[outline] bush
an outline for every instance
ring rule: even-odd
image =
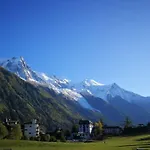
[[[48,134],[41,134],[40,137],[41,141],[45,141],[49,142],[50,140],[50,135]]]
[[[50,138],[50,142],[57,142],[57,140],[55,136],[51,136]]]
[[[35,140],[37,141],[41,141],[41,138],[40,137],[36,137]]]
[[[36,137],[30,137],[31,142],[32,141],[35,141],[36,139]]]
[[[66,142],[66,140],[64,136],[61,136],[60,141],[62,142]]]
[[[25,136],[22,136],[21,140],[29,140],[29,137],[28,137],[24,135]]]
[[[45,141],[49,142],[50,140],[50,136],[51,135],[47,134],[45,136]]]
[[[0,139],[1,139],[5,138],[8,134],[8,131],[6,127],[1,123],[0,124]]]

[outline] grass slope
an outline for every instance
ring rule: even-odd
[[[0,148],[11,148],[14,150],[41,150],[39,149],[46,150],[85,150],[130,150],[135,149],[140,147],[148,149],[150,149],[150,136],[144,135],[143,136],[129,137],[123,137],[111,138],[107,140],[106,139],[106,143],[101,142],[89,143],[52,143],[29,141],[19,141],[5,140],[1,140],[0,143]]]

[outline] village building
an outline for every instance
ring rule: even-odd
[[[13,126],[19,124],[19,121],[15,120],[11,120],[6,118],[4,122],[5,125],[8,126]]]
[[[19,121],[15,120],[8,119],[6,118],[3,123],[6,127],[8,131],[11,131],[15,125],[19,124]]]
[[[28,138],[33,137],[38,137],[40,134],[40,128],[39,124],[38,124],[36,119],[34,119],[30,122],[24,123],[24,135],[28,137]]]
[[[104,134],[111,135],[120,135],[122,132],[122,128],[118,126],[104,126],[103,129]]]
[[[80,120],[79,123],[79,130],[78,134],[81,138],[86,139],[90,139],[90,137],[93,127],[93,123],[91,121],[87,120]]]

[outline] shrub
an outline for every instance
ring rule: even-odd
[[[48,134],[42,134],[40,135],[41,141],[45,141],[49,142],[50,140],[50,135]]]
[[[0,139],[1,139],[5,138],[8,134],[8,131],[6,127],[1,123],[0,124]]]
[[[62,142],[66,142],[66,140],[64,136],[61,136],[60,141]]]
[[[36,137],[30,137],[31,142],[32,141],[36,140]]]
[[[50,142],[57,142],[57,140],[55,136],[51,136],[50,138]]]
[[[28,137],[24,135],[24,137],[23,135],[21,139],[24,140],[29,140],[29,137]]]

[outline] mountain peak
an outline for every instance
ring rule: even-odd
[[[83,82],[84,86],[103,86],[105,84],[102,84],[92,79],[88,80],[90,79],[85,79]]]
[[[116,83],[112,83],[114,84],[111,84],[111,88],[120,88]]]
[[[35,73],[35,72],[31,70],[31,69],[26,63],[23,57],[11,57],[13,58],[3,60],[0,62],[0,66],[1,66],[11,72],[14,73],[22,79],[30,81],[35,81],[39,80],[41,83],[41,79],[39,79],[39,78]]]
[[[9,59],[1,59],[0,64],[1,66],[5,68],[11,65],[11,66],[14,65],[18,65],[22,63],[24,65],[26,65],[26,63],[23,57],[13,57]]]
[[[24,61],[24,59],[21,55],[20,57],[13,57],[7,60],[10,61],[10,60],[17,61]]]

